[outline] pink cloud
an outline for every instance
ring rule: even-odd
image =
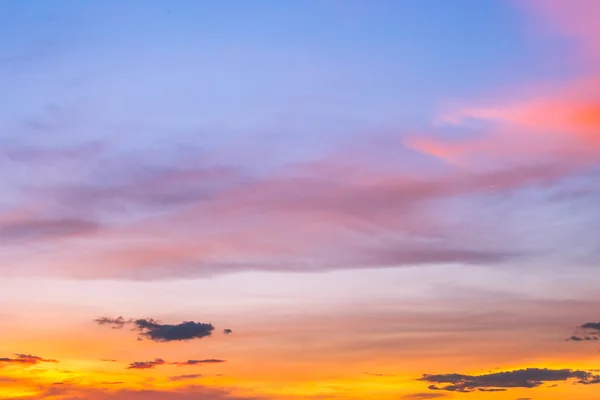
[[[490,128],[474,138],[445,140],[424,136],[411,137],[404,142],[408,147],[454,163],[441,172],[425,174],[403,169],[374,168],[374,148],[336,152],[322,159],[260,172],[237,169],[220,162],[209,165],[195,161],[175,166],[148,168],[136,159],[118,160],[91,183],[87,181],[48,187],[27,188],[25,193],[49,200],[37,214],[33,211],[16,219],[0,221],[0,238],[27,237],[29,241],[49,243],[57,247],[39,266],[27,251],[17,252],[20,270],[86,278],[126,278],[149,279],[170,276],[198,276],[249,270],[276,271],[317,271],[345,268],[364,268],[443,263],[499,263],[523,253],[520,241],[506,242],[502,221],[492,222],[483,218],[469,218],[458,221],[455,200],[486,199],[533,186],[546,187],[597,163],[600,152],[600,64],[589,55],[597,51],[596,23],[600,10],[594,1],[577,3],[539,0],[527,2],[528,7],[554,25],[562,35],[570,35],[582,43],[581,62],[590,66],[584,75],[558,87],[551,85],[532,95],[485,99],[444,113],[439,120],[462,127],[477,119]],[[56,219],[55,214],[62,213],[67,204],[70,218]],[[403,163],[405,154],[399,152],[397,164]]]
[[[557,85],[549,84],[526,96],[480,99],[471,105],[460,107],[442,114],[439,118],[440,122],[461,126],[475,120],[487,122],[490,126],[485,135],[465,140],[440,140],[433,137],[413,137],[406,141],[407,146],[424,153],[450,161],[458,165],[463,165],[487,160],[512,162],[529,158],[571,162],[575,160],[583,166],[595,162],[600,154],[600,37],[597,33],[597,28],[600,24],[600,6],[596,1],[581,0],[570,2],[555,0],[533,0],[517,4],[524,4],[537,15],[543,17],[562,34],[576,39],[583,50],[579,53],[583,74],[568,83]]]
[[[317,171],[300,179],[266,178],[220,193],[211,200],[131,224],[124,228],[105,228],[90,242],[79,239],[59,239],[63,245],[46,264],[52,272],[85,278],[114,277],[146,279],[170,276],[198,276],[249,270],[278,271],[318,271],[345,268],[364,268],[443,263],[495,263],[519,255],[520,249],[504,247],[501,242],[482,244],[477,240],[479,220],[457,225],[442,211],[444,203],[454,198],[494,195],[532,185],[547,185],[569,172],[568,166],[542,164],[506,170],[479,172],[456,171],[436,178],[422,179],[375,174],[346,179],[342,173],[323,179]],[[83,262],[87,268],[76,268]]]

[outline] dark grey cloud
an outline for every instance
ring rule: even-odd
[[[128,369],[153,369],[157,366],[163,365],[167,363],[162,359],[158,358],[154,359],[156,360],[150,361],[134,362],[130,364],[127,368]]]
[[[214,359],[205,359],[201,360],[190,360],[183,362],[175,362],[169,363],[173,365],[184,366],[189,366],[205,364],[211,364],[222,363],[226,362],[226,360]]]
[[[233,332],[232,330],[227,328],[228,329],[224,329],[223,332],[223,333],[227,335],[232,333]]]
[[[173,376],[169,377],[169,380],[172,381],[179,381],[195,379],[202,377],[202,375],[200,374],[186,374],[188,375],[183,375]]]
[[[600,338],[596,336],[580,336],[574,335],[568,338],[567,337],[567,341],[595,341],[600,340]]]
[[[587,330],[597,331],[600,332],[600,322],[589,322],[582,325],[581,326],[582,329]]]
[[[200,339],[206,337],[211,336],[214,329],[213,325],[209,323],[205,323],[190,321],[185,321],[177,325],[162,324],[152,319],[138,319],[132,322],[143,336],[153,341],[158,342],[185,341],[195,339]]]
[[[106,325],[110,326],[114,329],[120,329],[129,324],[133,325],[134,329],[140,332],[139,340],[146,338],[156,342],[185,341],[211,336],[215,328],[212,324],[190,321],[185,321],[179,324],[169,325],[171,324],[163,324],[158,321],[151,318],[145,319],[126,319],[121,316],[117,318],[105,317],[99,317],[93,321],[99,325]]]
[[[600,376],[591,373],[586,371],[565,369],[559,370],[532,368],[518,370],[478,375],[449,374],[425,375],[419,380],[431,383],[428,389],[458,392],[489,391],[503,391],[509,388],[533,388],[538,387],[545,383],[572,380],[580,384],[592,384],[600,382]],[[441,383],[446,385],[439,386]]]
[[[596,341],[600,340],[600,323],[590,322],[581,325],[576,333],[570,337],[565,340],[569,341],[579,342],[588,341]]]

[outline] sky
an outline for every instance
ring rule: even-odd
[[[251,0],[195,1],[139,0],[3,0],[0,5],[0,400],[252,400],[347,399],[594,400],[600,387],[600,240],[597,234],[600,218],[600,5],[596,0]]]

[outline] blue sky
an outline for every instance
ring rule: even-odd
[[[600,7],[592,0],[576,0],[577,6],[558,0],[252,1],[6,1],[0,2],[0,180],[0,286],[0,319],[7,324],[0,337],[0,398],[35,400],[44,398],[69,399],[232,399],[423,399],[484,389],[475,396],[500,399],[531,398],[588,400],[594,397],[593,344],[598,305],[598,197],[600,94]],[[215,323],[216,330],[178,339],[147,340],[152,330],[204,329],[197,321]],[[552,391],[544,369],[558,369],[559,387]],[[187,370],[186,360],[219,360],[202,364],[201,374]],[[535,387],[511,380],[525,367]],[[505,371],[500,382],[481,371]],[[470,374],[472,381],[453,382],[454,374]]]

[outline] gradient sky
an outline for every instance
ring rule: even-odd
[[[594,400],[600,387],[600,236],[600,2],[593,0],[317,0],[129,1],[3,0],[0,9],[0,399],[113,400],[486,399]]]

